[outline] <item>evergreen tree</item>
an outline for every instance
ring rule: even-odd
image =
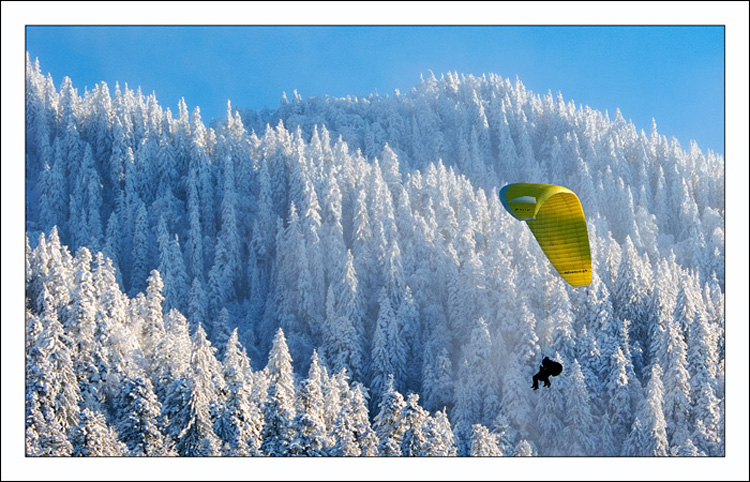
[[[653,454],[647,454],[648,436],[647,430],[644,426],[638,416],[636,416],[629,434],[623,445],[623,451],[621,455],[631,457],[639,457]]]
[[[82,407],[95,407],[100,397],[96,390],[96,380],[100,377],[94,359],[96,321],[98,305],[91,269],[91,263],[92,259],[90,251],[85,247],[79,249],[74,262],[75,266],[74,271],[75,287],[71,295],[71,304],[69,308],[67,332],[75,343],[73,352],[75,356],[74,361],[74,370],[78,378],[78,382],[81,393]]]
[[[431,456],[456,456],[456,451],[455,438],[451,426],[446,409],[444,408],[428,419],[426,427],[426,439],[424,447],[424,454]]]
[[[228,157],[224,162],[224,188],[221,207],[221,228],[218,235],[213,266],[209,273],[209,288],[211,295],[210,302],[211,306],[220,307],[229,299],[235,299],[240,285],[239,271],[241,253],[236,214],[236,196],[234,180],[234,172],[232,159]]]
[[[159,236],[160,253],[158,270],[164,277],[164,305],[167,312],[172,308],[175,308],[183,310],[188,306],[186,293],[184,288],[188,283],[187,275],[178,236],[170,236],[165,229]]]
[[[412,393],[407,396],[406,404],[402,409],[401,418],[404,428],[401,443],[401,456],[421,456],[426,455],[426,451],[427,435],[425,426],[430,414],[418,405],[419,396],[415,393]]]
[[[642,424],[646,435],[645,446],[642,448],[643,452],[639,455],[660,456],[666,456],[669,452],[669,447],[667,439],[666,426],[663,413],[663,400],[664,390],[661,378],[661,369],[660,365],[656,364],[652,366],[650,379],[646,390],[647,394],[645,404],[641,409]]]
[[[129,282],[131,289],[128,291],[133,294],[143,286],[147,279],[148,268],[151,263],[149,257],[149,231],[147,211],[145,205],[142,201],[138,200],[136,210],[132,215],[133,223],[132,253],[130,258],[132,261]]]
[[[330,437],[328,437],[324,410],[325,404],[323,389],[323,374],[320,366],[317,352],[313,352],[312,360],[308,372],[307,378],[301,382],[300,386],[297,413],[293,422],[294,430],[297,436],[290,446],[290,455],[309,455],[316,456],[327,455],[334,442]]]
[[[264,421],[261,450],[265,454],[271,456],[282,456],[287,454],[291,443],[294,439],[293,427],[292,423],[296,414],[294,403],[295,395],[295,390],[292,369],[292,359],[289,353],[283,331],[279,329],[275,334],[266,369],[269,379],[268,394],[263,406],[263,415]]]
[[[715,390],[716,382],[711,373],[718,364],[715,349],[711,341],[712,337],[709,326],[705,319],[705,315],[699,312],[694,317],[688,331],[689,346],[687,355],[689,368],[691,374],[690,381],[691,389],[690,396],[692,403],[691,417],[696,428],[696,435],[692,438],[698,449],[709,455],[718,455],[720,451],[719,428],[721,424],[721,418],[720,403]]]
[[[223,375],[226,382],[226,401],[220,409],[219,417],[216,422],[215,431],[224,444],[223,454],[232,456],[245,455],[254,455],[258,453],[260,438],[259,438],[262,421],[259,417],[260,413],[259,408],[251,398],[250,388],[252,383],[247,380],[248,372],[251,372],[250,361],[239,342],[236,327],[227,339],[223,367]]]
[[[54,405],[54,400],[59,389],[54,379],[53,365],[49,358],[50,347],[48,328],[39,333],[39,340],[31,344],[27,350],[25,407],[26,429],[26,454],[32,456],[55,455],[71,455],[72,447],[65,433],[65,429],[57,418]]]
[[[613,356],[613,370],[610,374],[607,387],[609,403],[607,409],[608,426],[610,427],[604,434],[611,433],[611,446],[607,444],[608,440],[602,440],[604,447],[610,449],[612,455],[617,455],[621,454],[622,444],[632,426],[632,416],[633,404],[629,387],[629,378],[627,374],[625,365],[626,361],[621,349],[618,349]]]
[[[370,425],[364,395],[358,383],[352,391],[347,385],[343,377],[342,384],[341,408],[333,425],[332,432],[335,442],[331,450],[333,455],[342,456],[372,456],[377,455],[378,440]]]
[[[205,323],[207,319],[207,295],[200,277],[196,276],[193,280],[189,293],[188,312],[191,327],[197,327],[197,325]]]
[[[166,434],[174,440],[177,453],[182,456],[213,456],[220,455],[220,440],[213,431],[210,410],[210,402],[204,393],[197,388],[197,378],[177,378],[168,386],[162,408],[162,421]]]
[[[565,441],[560,450],[564,455],[579,456],[585,456],[590,454],[597,453],[597,443],[593,428],[595,423],[591,407],[590,397],[587,391],[584,377],[579,362],[575,359],[567,367],[570,377],[565,389],[565,404],[563,433],[561,440]]]
[[[143,345],[144,353],[147,358],[151,358],[165,333],[162,304],[164,300],[162,293],[164,286],[159,271],[153,269],[147,281],[148,282],[146,303],[147,311],[144,319],[143,332]]]
[[[378,454],[382,456],[402,456],[401,447],[406,426],[402,418],[402,410],[406,407],[406,403],[400,393],[394,390],[393,385],[392,378],[390,378],[386,390],[379,403],[379,411],[375,417],[373,427],[379,440],[378,450]]]
[[[80,390],[74,368],[73,360],[69,347],[72,343],[65,333],[55,310],[47,307],[41,317],[41,323],[44,328],[37,340],[36,346],[39,350],[42,357],[49,363],[47,373],[39,373],[40,383],[48,386],[45,390],[46,398],[39,397],[43,412],[47,418],[49,423],[56,423],[64,433],[78,424]]]
[[[82,411],[78,425],[71,430],[71,443],[73,448],[71,456],[121,456],[126,452],[127,448],[118,438],[117,432],[112,427],[108,426],[104,415],[86,408]]]
[[[667,425],[666,430],[669,438],[670,446],[681,446],[690,438],[689,419],[691,401],[690,394],[690,378],[687,368],[687,349],[683,337],[675,321],[669,323],[668,332],[668,338],[667,357],[664,361],[666,368],[664,376],[664,404],[663,411]]]
[[[39,177],[38,185],[36,189],[39,195],[40,200],[39,211],[39,219],[40,227],[45,230],[49,230],[54,226],[62,226],[67,218],[67,209],[62,206],[68,206],[67,192],[68,192],[66,180],[65,180],[63,155],[61,151],[60,143],[56,137],[52,147],[53,155],[53,159],[47,160]]]
[[[345,368],[354,378],[362,375],[365,355],[363,351],[364,337],[363,314],[358,287],[358,282],[354,266],[354,259],[352,254],[349,250],[346,262],[340,275],[340,280],[329,285],[326,301],[325,338],[324,351],[327,359],[331,364],[331,368],[336,372]]]
[[[480,424],[476,424],[472,426],[471,448],[471,456],[489,457],[498,456],[502,456],[503,454],[498,445],[497,436],[493,434],[484,426]]]
[[[213,425],[221,391],[224,384],[220,366],[214,355],[215,350],[208,341],[204,330],[200,326],[193,337],[189,371],[181,378],[175,379],[168,387],[162,409],[162,416],[167,433],[175,442],[175,448],[181,456],[207,456],[220,455],[221,441],[214,432]]]
[[[182,377],[189,371],[190,365],[192,345],[187,321],[181,313],[173,309],[167,315],[165,322],[165,335],[161,339],[154,353],[151,364],[151,377],[155,391],[161,400],[165,400],[165,393],[172,381]]]
[[[522,439],[517,445],[514,452],[513,456],[535,456],[536,453],[533,447],[528,440]]]
[[[221,309],[212,329],[212,338],[215,345],[220,346],[225,346],[231,335],[230,325],[231,327],[230,315],[228,309],[225,307]]]
[[[372,344],[372,352],[371,356],[372,362],[371,368],[372,380],[370,384],[371,389],[376,393],[383,393],[387,391],[386,385],[390,377],[392,383],[397,384],[395,377],[395,369],[393,357],[405,354],[402,352],[393,353],[391,342],[396,341],[392,339],[391,334],[398,334],[397,327],[397,320],[394,314],[390,298],[385,289],[382,289],[379,300],[380,304]]]
[[[117,425],[121,440],[127,445],[128,454],[136,456],[157,456],[172,455],[169,442],[161,432],[159,419],[161,415],[161,405],[154,392],[152,382],[147,378],[137,377],[125,379],[122,383],[115,404],[121,417]]]

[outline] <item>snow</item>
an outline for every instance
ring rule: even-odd
[[[687,151],[651,126],[649,134],[622,120],[550,95],[539,96],[499,76],[430,78],[396,97],[291,99],[272,112],[232,111],[209,127],[181,101],[177,117],[142,92],[100,85],[80,96],[67,78],[58,90],[37,64],[27,63],[26,454],[31,455],[495,455],[724,455],[724,158],[691,145]],[[561,283],[533,238],[499,205],[498,187],[524,181],[564,185],[578,193],[587,216],[595,275],[589,288],[573,288]],[[553,355],[567,368],[548,390],[530,391],[531,378],[544,354]]]

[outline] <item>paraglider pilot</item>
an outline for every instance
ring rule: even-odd
[[[535,390],[539,389],[538,382],[541,380],[546,388],[551,386],[549,379],[550,376],[557,376],[562,372],[563,368],[561,364],[546,357],[542,361],[539,372],[533,376],[533,383],[532,388]]]

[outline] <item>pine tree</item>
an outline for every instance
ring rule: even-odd
[[[177,453],[182,456],[213,456],[220,455],[220,440],[213,431],[209,405],[210,403],[205,394],[197,388],[196,378],[180,378],[175,380],[168,386],[162,408],[162,423],[165,427],[166,434],[174,440]]]
[[[165,334],[157,346],[151,361],[151,378],[156,392],[160,400],[164,400],[167,389],[173,381],[182,377],[189,373],[192,347],[189,330],[188,323],[184,316],[176,310],[172,309],[167,315],[165,322]]]
[[[385,289],[381,289],[380,300],[380,309],[378,313],[372,344],[372,351],[371,358],[372,362],[371,369],[372,379],[370,386],[377,398],[377,393],[384,393],[390,376],[395,386],[397,382],[394,373],[395,369],[393,357],[402,353],[392,353],[392,340],[391,335],[395,330],[390,327],[396,325],[397,321],[394,314],[390,299]]]
[[[373,427],[379,440],[378,453],[381,456],[398,456],[402,455],[401,446],[406,428],[405,424],[402,418],[402,411],[406,405],[402,395],[393,389],[392,377],[388,383],[387,388],[380,401],[379,406],[379,411],[375,417]]]
[[[691,374],[690,380],[691,388],[690,397],[692,402],[691,419],[697,428],[699,421],[702,429],[697,431],[693,439],[698,449],[709,455],[717,455],[720,450],[719,429],[721,422],[720,402],[715,391],[716,382],[711,373],[718,364],[715,349],[711,341],[713,337],[704,314],[699,312],[695,316],[689,326],[688,336],[689,346],[687,355],[689,370]]]
[[[127,451],[127,447],[118,438],[117,432],[111,427],[107,425],[104,415],[86,408],[82,411],[78,425],[71,430],[71,443],[73,448],[71,456],[121,456]]]
[[[164,305],[167,312],[172,308],[183,310],[188,306],[188,301],[184,287],[188,285],[188,280],[185,265],[180,246],[179,238],[176,234],[173,236],[169,235],[166,229],[166,224],[160,223],[160,233],[158,241],[160,254],[158,270],[162,274],[164,281]]]
[[[223,402],[223,394],[225,390],[225,382],[221,363],[216,358],[216,348],[213,347],[201,325],[200,324],[192,338],[192,349],[190,357],[190,367],[196,383],[196,388],[208,399],[212,417],[215,418],[218,408]]]
[[[147,359],[151,358],[165,333],[162,304],[164,300],[162,293],[164,286],[159,271],[153,269],[147,281],[147,312],[144,321],[142,337],[144,341],[143,345],[144,353]]]
[[[147,378],[137,377],[125,379],[120,386],[120,390],[115,401],[115,405],[121,417],[117,425],[121,440],[127,445],[128,454],[136,456],[157,456],[172,455],[169,442],[161,432],[159,419],[161,415],[161,405],[154,392],[152,382]]]
[[[425,311],[425,318],[433,329],[427,330],[426,336],[427,340],[424,346],[424,361],[422,369],[422,392],[424,399],[424,408],[431,410],[451,406],[453,402],[453,369],[449,349],[450,334],[444,314],[435,307],[428,307]]]
[[[48,357],[50,348],[47,338],[48,329],[39,333],[40,339],[31,344],[27,349],[25,409],[26,427],[26,454],[30,456],[57,455],[70,455],[72,451],[72,446],[66,436],[64,428],[56,417],[54,406],[54,400],[58,389],[53,378],[53,366]]]
[[[204,330],[199,326],[193,337],[189,371],[181,378],[175,379],[168,387],[162,409],[162,416],[167,433],[175,442],[175,447],[180,456],[214,456],[220,454],[221,442],[214,431],[213,426],[219,400],[219,390],[223,390],[224,383],[220,366],[214,355],[215,350],[208,341]]]
[[[501,410],[493,422],[492,431],[497,437],[498,446],[503,456],[510,456],[514,455],[515,445],[515,441],[518,435],[518,432],[510,426],[506,417]]]
[[[67,218],[68,192],[67,184],[65,180],[63,154],[61,151],[60,143],[56,137],[52,147],[53,155],[53,159],[47,161],[39,177],[38,185],[36,189],[38,193],[40,201],[39,210],[39,219],[40,227],[44,230],[48,230],[55,226],[62,226]]]
[[[426,455],[425,445],[427,444],[426,424],[430,414],[418,405],[419,396],[415,393],[412,393],[407,396],[406,404],[402,409],[401,414],[401,418],[404,428],[401,443],[401,456],[421,456]]]
[[[325,338],[324,351],[326,358],[331,363],[331,367],[336,373],[345,367],[354,379],[362,375],[365,355],[363,351],[364,339],[363,314],[353,256],[350,250],[339,280],[329,286],[326,301],[327,305],[324,334]]]
[[[611,432],[611,447],[606,440],[602,440],[604,450],[611,450],[612,455],[621,455],[622,445],[632,424],[632,417],[633,403],[631,397],[631,393],[628,386],[629,380],[625,367],[626,361],[621,349],[618,349],[613,356],[613,370],[610,374],[608,380],[609,380],[607,389],[609,402],[608,407],[606,412],[608,420],[609,432]]]
[[[645,446],[642,448],[643,452],[639,455],[658,456],[665,456],[669,454],[669,447],[667,439],[666,426],[663,413],[663,397],[664,391],[661,376],[662,371],[659,364],[653,364],[651,371],[651,376],[646,389],[647,393],[645,405],[641,409],[642,424],[646,435]]]
[[[470,455],[476,457],[491,457],[502,456],[503,454],[498,445],[497,436],[493,434],[484,426],[480,424],[476,424],[472,426],[471,448]]]
[[[570,377],[565,389],[566,396],[564,397],[565,403],[563,435],[560,439],[566,441],[560,449],[563,454],[573,456],[584,456],[596,454],[598,448],[594,428],[594,420],[591,407],[590,397],[587,391],[584,377],[578,360],[574,359],[567,367]]]
[[[143,201],[138,200],[135,208],[135,212],[131,214],[133,221],[133,228],[132,248],[130,273],[129,282],[130,288],[129,293],[136,293],[146,282],[147,278],[148,268],[151,263],[149,253],[149,230],[147,210]]]
[[[647,454],[648,436],[647,431],[643,424],[638,416],[636,416],[629,434],[623,445],[623,451],[621,455],[631,457],[639,457],[653,454]]]
[[[295,391],[292,369],[292,359],[289,353],[283,331],[279,329],[275,334],[266,369],[269,379],[268,394],[263,406],[263,415],[264,421],[261,450],[265,454],[271,456],[282,456],[287,454],[294,437],[292,422],[296,414],[294,403]]]
[[[189,293],[188,312],[188,316],[190,320],[191,327],[198,327],[196,325],[205,323],[207,319],[207,295],[200,277],[196,276],[193,280]]]
[[[421,348],[422,344],[422,332],[419,313],[417,304],[414,298],[410,287],[406,285],[401,303],[396,314],[399,322],[400,329],[399,338],[401,338],[406,352],[405,360],[405,366],[396,371],[404,372],[405,386],[414,390],[418,390],[420,385],[419,380],[423,363],[423,356]]]
[[[236,214],[236,198],[233,163],[231,158],[227,157],[224,162],[224,182],[221,209],[221,228],[218,234],[213,266],[209,273],[209,288],[211,295],[210,306],[221,307],[227,300],[236,298],[241,279],[239,278],[240,270],[240,245]]]
[[[530,442],[523,438],[517,445],[513,454],[515,456],[533,456],[537,455],[536,452]]]
[[[78,424],[80,390],[74,368],[73,360],[69,346],[73,343],[66,335],[55,310],[48,307],[42,314],[41,323],[44,328],[37,341],[37,346],[43,356],[49,364],[48,368],[49,372],[44,374],[39,374],[42,378],[44,384],[50,384],[46,390],[47,398],[39,400],[46,405],[43,409],[50,423],[56,423],[63,432]]]
[[[187,244],[187,257],[189,271],[194,278],[200,278],[204,276],[204,254],[203,239],[201,217],[201,201],[199,195],[198,172],[198,168],[191,168],[188,173],[187,186],[187,205],[189,222]]]
[[[231,335],[231,327],[232,323],[230,319],[230,315],[228,309],[225,307],[221,309],[212,329],[211,338],[213,339],[213,343],[218,346],[225,346]]]
[[[687,346],[677,325],[674,321],[669,323],[668,336],[667,357],[664,361],[666,368],[664,376],[664,405],[663,410],[667,425],[667,430],[670,446],[681,446],[690,438],[689,425],[689,418],[691,402],[690,391],[690,376],[687,369]]]
[[[349,388],[345,377],[341,377],[340,387],[341,391],[341,407],[332,428],[332,434],[335,440],[331,453],[337,456],[372,456],[377,455],[378,441],[369,421],[365,399],[360,385],[358,383],[353,390]]]
[[[239,342],[236,327],[227,339],[223,367],[223,375],[226,382],[226,401],[220,409],[219,417],[216,422],[215,431],[217,435],[223,442],[225,448],[222,454],[232,456],[257,454],[261,421],[258,417],[259,413],[258,407],[250,398],[250,383],[247,379],[247,373],[251,371],[249,359]]]
[[[425,454],[431,456],[456,456],[456,451],[455,438],[451,426],[446,409],[444,408],[428,419],[426,427],[426,440],[423,449]]]
[[[320,366],[317,352],[313,352],[307,378],[301,382],[298,394],[298,406],[293,424],[297,436],[290,446],[289,454],[318,456],[327,455],[334,442],[327,434],[327,430],[324,409],[325,402],[323,390],[323,374]]]
[[[71,294],[71,302],[68,318],[69,325],[66,330],[74,341],[75,347],[74,370],[78,378],[78,382],[81,393],[82,407],[96,407],[100,396],[96,389],[96,381],[99,377],[98,369],[94,361],[96,322],[98,303],[91,270],[92,257],[89,250],[84,247],[79,249],[74,262],[75,266],[74,271],[75,287]]]

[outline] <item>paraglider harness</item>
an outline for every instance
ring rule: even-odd
[[[533,383],[532,388],[537,391],[538,387],[538,382],[543,381],[543,386],[548,387],[552,386],[549,380],[549,376],[558,376],[563,371],[563,367],[560,363],[550,359],[545,356],[543,360],[538,373],[533,376]]]

